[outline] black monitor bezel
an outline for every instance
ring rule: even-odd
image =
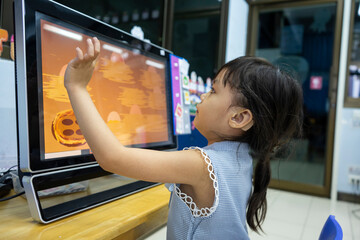
[[[81,165],[94,164],[96,160],[92,155],[85,155],[59,158],[48,161],[42,160],[41,144],[42,144],[40,133],[41,129],[41,122],[40,115],[42,110],[39,89],[42,89],[41,80],[39,80],[39,68],[38,64],[42,62],[37,61],[38,56],[39,38],[40,36],[38,15],[47,16],[52,19],[83,29],[85,29],[97,36],[109,39],[122,45],[126,44],[130,47],[134,48],[151,55],[165,59],[167,67],[166,70],[166,91],[168,123],[169,141],[156,144],[150,144],[145,148],[154,149],[176,149],[177,141],[173,131],[171,87],[169,61],[169,51],[157,46],[138,39],[127,33],[100,21],[53,1],[39,0],[23,0],[24,8],[24,26],[25,58],[27,89],[28,112],[27,116],[29,155],[25,161],[29,161],[29,169],[21,169],[26,172],[39,172],[72,167]],[[21,129],[19,129],[19,138],[21,135]]]

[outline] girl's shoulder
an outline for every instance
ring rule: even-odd
[[[249,146],[247,143],[235,141],[223,141],[219,142],[216,142],[206,146],[202,148],[196,147],[189,147],[191,148],[202,149],[206,151],[207,150],[221,151],[232,152],[249,152]]]

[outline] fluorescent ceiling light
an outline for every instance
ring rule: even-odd
[[[122,49],[106,44],[103,44],[103,49],[115,52],[116,53],[117,53],[121,54],[123,51]]]
[[[53,33],[61,35],[78,41],[82,41],[83,37],[79,34],[74,33],[57,27],[48,24],[44,24],[44,29]]]
[[[147,59],[145,63],[150,66],[157,67],[155,68],[163,69],[164,67],[164,65],[163,64],[148,60]]]

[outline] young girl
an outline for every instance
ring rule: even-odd
[[[100,44],[97,38],[87,40],[88,48],[85,54],[77,47],[77,56],[68,65],[65,76],[65,85],[76,117],[85,138],[100,166],[107,171],[136,179],[154,182],[173,183],[169,188],[172,192],[169,207],[167,239],[248,239],[247,224],[254,231],[260,230],[266,214],[266,193],[270,178],[270,159],[276,149],[291,138],[300,128],[302,120],[302,91],[296,81],[276,68],[265,60],[253,57],[242,57],[225,64],[216,75],[211,91],[201,96],[202,103],[198,104],[194,125],[208,141],[208,146],[204,148],[193,148],[180,151],[167,152],[143,149],[128,148],[122,145],[109,129],[97,111],[86,89],[100,51]],[[257,161],[253,177],[252,155]]]

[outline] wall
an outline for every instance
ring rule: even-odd
[[[338,184],[337,191],[342,193],[355,194],[355,187],[349,183],[348,173],[351,166],[356,166],[360,167],[360,126],[359,121],[360,109],[348,108],[344,108],[342,112],[341,121],[341,131],[339,147],[339,153],[338,176]],[[359,188],[356,192],[359,193]]]
[[[0,82],[0,144],[0,168],[7,168],[17,164],[17,147],[16,124],[15,89],[14,62],[8,60],[0,59],[0,73],[1,77]]]

